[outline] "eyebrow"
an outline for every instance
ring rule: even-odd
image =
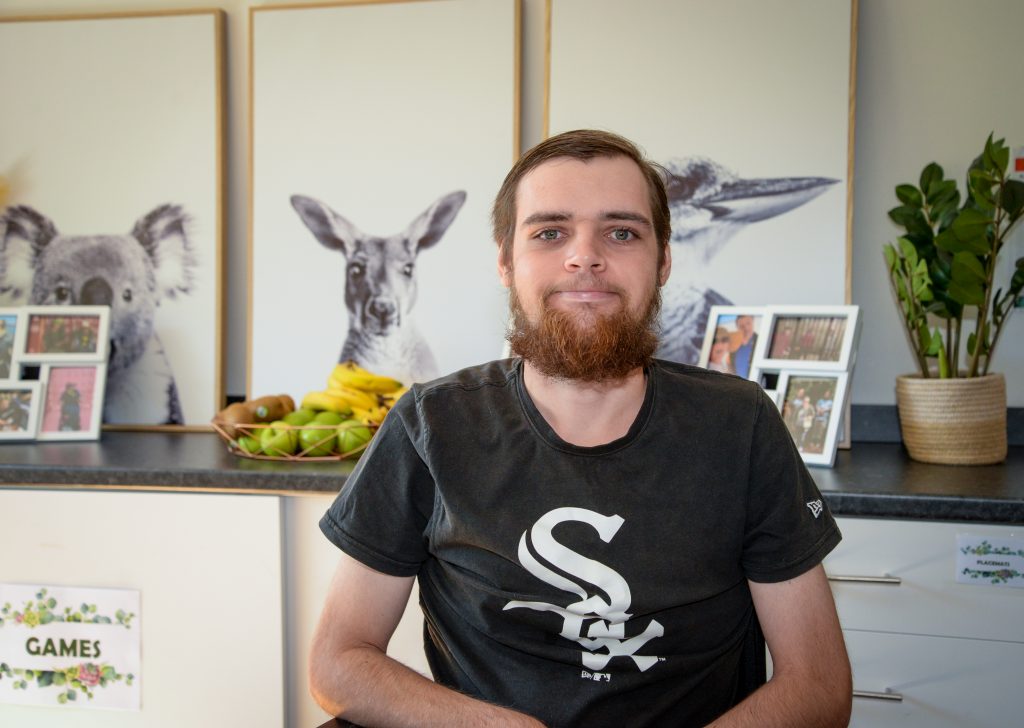
[[[522,221],[521,226],[528,226],[541,223],[564,222],[571,221],[573,217],[572,213],[555,211],[541,211],[529,215]],[[652,227],[651,221],[645,216],[639,213],[624,211],[607,211],[600,214],[600,220],[613,221],[631,221],[645,226]]]

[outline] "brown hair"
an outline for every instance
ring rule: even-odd
[[[516,207],[516,195],[519,183],[524,176],[538,166],[553,159],[566,157],[586,162],[597,157],[625,156],[635,162],[647,181],[654,232],[659,243],[659,267],[663,260],[671,231],[671,222],[665,185],[665,170],[659,165],[647,159],[637,146],[625,138],[613,133],[596,130],[573,130],[551,137],[535,146],[520,158],[508,173],[495,199],[492,211],[493,237],[499,246],[502,262],[508,265],[511,261],[512,245],[515,229]]]

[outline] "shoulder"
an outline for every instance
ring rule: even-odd
[[[673,392],[684,392],[696,397],[709,397],[721,404],[729,402],[740,404],[753,404],[759,400],[762,392],[761,387],[756,383],[734,375],[692,365],[655,359],[651,368],[658,386]]]
[[[495,389],[505,390],[512,387],[518,372],[518,359],[503,359],[465,368],[425,383],[413,385],[412,390],[417,401],[436,400],[482,390]]]

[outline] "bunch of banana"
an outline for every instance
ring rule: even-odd
[[[350,360],[338,364],[333,368],[328,378],[326,390],[310,392],[302,399],[302,407],[314,410],[328,410],[370,424],[379,425],[398,397],[408,389],[400,381],[370,372]]]

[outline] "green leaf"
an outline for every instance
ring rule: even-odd
[[[941,166],[934,162],[932,162],[923,169],[920,178],[920,189],[924,191],[930,196],[932,184],[941,183],[944,177],[944,172]]]
[[[948,228],[935,237],[935,243],[936,247],[947,252],[954,253],[968,249],[954,233],[952,228]]]
[[[967,252],[959,252],[954,255],[952,266],[952,274],[953,280],[966,284],[984,283],[986,280],[986,274],[983,265],[975,255]]]
[[[991,252],[987,234],[988,227],[991,223],[991,217],[983,212],[973,209],[963,209],[953,222],[950,229],[962,246],[961,250],[965,249],[978,254],[985,254]],[[958,252],[956,249],[949,252]]]
[[[971,332],[968,337],[967,342],[967,353],[973,357],[977,343],[977,336],[975,332]]]
[[[54,683],[54,672],[50,671],[43,671],[39,676],[37,682],[38,687],[47,687]]]
[[[902,255],[907,261],[910,268],[914,268],[917,264],[918,260],[918,254],[916,248],[907,238],[902,237],[897,240],[900,247],[900,251]]]
[[[950,378],[950,367],[945,348],[941,344],[941,340],[940,338],[938,351],[939,377],[943,379]]]
[[[891,272],[896,266],[897,255],[894,247],[890,244],[885,244],[883,247],[883,254],[888,268]]]
[[[1003,189],[1000,201],[1000,205],[1005,212],[1012,217],[1019,215],[1024,209],[1024,182],[1017,180],[1008,180]]]
[[[950,284],[948,290],[950,296],[956,301],[962,305],[967,306],[983,306],[985,301],[984,290],[981,285],[965,283],[954,279]]]
[[[919,208],[923,206],[923,197],[920,191],[912,185],[906,184],[900,184],[895,189],[896,196],[903,205]]]
[[[71,701],[75,701],[77,697],[77,694],[75,690],[70,689],[65,692],[67,699]]]

